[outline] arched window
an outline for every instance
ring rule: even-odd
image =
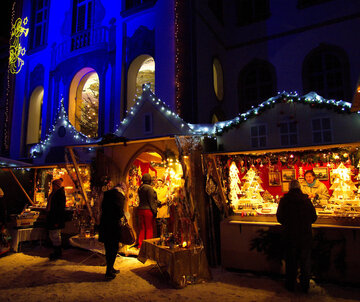
[[[213,80],[214,90],[218,100],[220,101],[223,100],[224,94],[224,88],[223,71],[222,66],[220,62],[216,57],[213,61]]]
[[[305,94],[311,91],[313,91],[324,97],[329,99],[344,100],[349,97],[348,87],[349,71],[347,55],[343,50],[336,47],[328,46],[320,46],[309,53],[306,57],[303,64],[303,86]]]
[[[91,68],[82,68],[74,77],[70,86],[69,99],[69,119],[73,126],[80,132],[90,137],[98,137],[98,124],[99,102],[99,77],[95,70]]]
[[[251,108],[251,106],[255,106],[269,98],[275,95],[276,85],[276,81],[275,68],[268,62],[260,60],[255,60],[246,66],[245,66],[240,74],[238,85],[239,97],[239,107],[240,113]]]
[[[135,103],[136,98],[142,94],[142,85],[146,83],[151,83],[151,89],[155,94],[155,62],[152,56],[146,55],[140,55],[131,63],[128,70],[127,89],[127,111],[131,110],[130,109]]]
[[[27,129],[26,144],[35,144],[39,142],[41,137],[41,125],[42,109],[44,90],[42,86],[37,86],[34,90],[31,95],[29,105],[28,116]]]

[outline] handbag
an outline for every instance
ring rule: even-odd
[[[133,228],[129,225],[125,216],[123,217],[122,217],[119,223],[119,237],[120,235],[119,241],[123,244],[127,245],[131,245],[135,243],[135,234]]]

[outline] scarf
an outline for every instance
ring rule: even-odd
[[[308,183],[307,185],[312,188],[313,187],[314,187],[316,183],[316,178],[312,183]]]

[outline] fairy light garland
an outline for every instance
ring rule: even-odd
[[[167,104],[163,102],[153,94],[150,88],[150,84],[148,83],[143,85],[143,93],[136,101],[135,105],[131,107],[128,116],[121,121],[114,134],[120,137],[127,126],[137,113],[142,105],[145,98],[149,99],[158,110],[175,125],[184,130],[184,134],[204,136],[216,139],[216,135],[221,135],[226,131],[237,126],[248,119],[261,114],[265,110],[272,107],[276,104],[281,103],[297,103],[308,104],[317,108],[330,108],[342,113],[350,113],[351,105],[350,103],[342,101],[328,100],[323,98],[315,93],[310,93],[303,96],[298,96],[297,92],[293,93],[282,92],[277,95],[241,114],[231,120],[219,122],[211,125],[191,124],[187,123],[177,114],[170,109]],[[52,137],[59,124],[68,129],[75,139],[80,143],[85,143],[96,142],[100,140],[91,139],[82,133],[77,131],[69,121],[63,103],[61,99],[59,111],[56,121],[45,140],[34,146],[30,152],[32,157],[36,157],[49,147],[53,141]]]
[[[10,69],[10,65],[8,65],[7,80],[7,87],[5,101],[4,122],[4,136],[3,143],[4,151],[8,152],[9,148],[9,143],[10,139],[9,138],[9,129],[8,131],[9,125],[9,94],[11,90],[10,79],[10,74],[11,76]],[[11,20],[11,24],[13,24],[15,17],[15,8],[16,2],[14,2],[12,6]],[[9,53],[10,51],[10,42],[11,38],[9,38]],[[11,37],[11,29],[10,28],[10,32],[9,36]]]
[[[181,110],[182,104],[181,100],[183,96],[183,87],[181,83],[184,76],[183,60],[182,61],[183,48],[184,48],[181,42],[180,21],[181,20],[180,16],[183,9],[183,1],[179,0],[175,0],[175,30],[174,34],[175,38],[175,50],[176,48],[175,57],[175,100],[176,110],[177,114],[181,115]]]
[[[45,151],[53,144],[55,139],[54,136],[56,132],[60,127],[64,127],[65,130],[75,139],[77,143],[82,144],[91,143],[95,143],[99,141],[99,139],[92,139],[88,137],[84,134],[76,130],[74,126],[70,122],[67,115],[62,99],[60,102],[60,106],[58,110],[57,116],[53,125],[48,131],[45,139],[31,148],[30,152],[31,158],[36,158],[42,155],[44,151]],[[91,150],[91,148],[88,149]]]
[[[174,125],[176,125],[187,134],[194,134],[191,128],[191,125],[187,124],[178,114],[172,111],[170,107],[160,99],[156,97],[154,93],[150,90],[151,86],[149,83],[143,85],[143,94],[136,99],[135,105],[131,107],[128,115],[121,121],[114,134],[118,136],[121,136],[127,126],[137,113],[143,103],[144,98],[148,98],[152,103],[160,112],[164,113],[164,116],[170,120]]]
[[[276,104],[283,103],[296,103],[309,104],[313,107],[318,108],[323,108],[332,109],[338,112],[343,113],[351,113],[351,103],[346,102],[341,100],[339,101],[325,99],[314,92],[309,93],[303,96],[299,96],[296,92],[281,92],[283,93],[278,93],[278,95],[267,100],[263,102],[256,107],[253,106],[251,109],[243,113],[239,113],[238,116],[231,120],[215,123],[213,128],[206,131],[205,127],[202,130],[204,134],[215,135],[221,135],[225,132],[237,126],[248,119],[253,117],[258,116],[266,110],[272,107]]]

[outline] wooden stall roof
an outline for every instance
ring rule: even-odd
[[[360,142],[354,142],[350,143],[341,144],[325,145],[316,145],[297,147],[293,147],[274,149],[249,150],[234,151],[228,152],[209,152],[204,154],[211,155],[236,155],[240,154],[255,155],[271,153],[288,152],[298,152],[310,150],[322,150],[338,148],[355,148],[353,149],[360,147]]]
[[[16,166],[0,166],[0,169],[5,169],[3,170],[12,169],[46,169],[59,167],[67,165],[73,165],[73,163],[58,163],[56,164],[52,164],[36,165],[32,165]],[[90,165],[90,163],[79,163],[78,165],[82,166],[86,165]]]
[[[81,148],[85,147],[86,148],[90,148],[116,146],[128,144],[141,143],[156,141],[166,140],[170,139],[174,139],[176,137],[173,135],[169,136],[166,136],[156,137],[141,139],[129,139],[125,141],[123,141],[108,143],[104,144],[100,143],[94,143],[78,145],[73,145],[65,146],[68,148],[75,148],[79,147]]]

